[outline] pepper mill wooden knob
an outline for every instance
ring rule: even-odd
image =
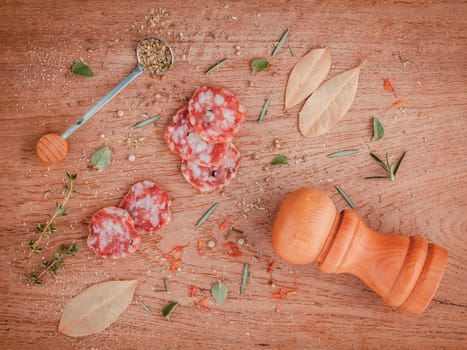
[[[280,206],[272,226],[272,246],[277,255],[292,264],[307,264],[316,260],[321,271],[331,273],[350,273],[360,278],[389,305],[413,315],[418,315],[425,310],[436,292],[447,264],[448,256],[447,250],[435,244],[426,242],[423,238],[416,236],[408,237],[397,234],[382,234],[367,228],[357,214],[352,210],[344,210],[340,213],[336,213],[336,209],[331,199],[320,191],[309,188],[303,188],[291,193]]]

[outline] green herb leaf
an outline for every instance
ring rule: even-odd
[[[138,302],[143,309],[144,309],[149,316],[150,314],[151,316],[152,312],[148,306],[142,301],[138,301]]]
[[[251,66],[254,71],[259,72],[260,72],[268,68],[269,67],[269,63],[266,59],[262,58],[258,58],[260,59],[255,59],[251,62]]]
[[[285,43],[288,37],[289,33],[289,29],[287,29],[282,35],[279,41],[275,47],[271,54],[272,57],[275,57],[278,53],[282,47]]]
[[[374,135],[374,139],[379,139],[383,138],[384,134],[384,130],[383,126],[379,120],[375,117],[373,117],[373,125]]]
[[[272,165],[287,164],[288,164],[288,157],[284,155],[278,155],[272,160],[270,164]]]
[[[153,123],[159,119],[161,117],[158,115],[152,117],[141,121],[135,124],[130,128],[135,129],[137,129],[148,125]]]
[[[56,202],[56,212],[57,216],[63,216],[67,215],[66,211],[63,205],[58,202]]]
[[[218,203],[216,203],[212,205],[209,210],[204,213],[203,215],[198,221],[195,226],[195,228],[199,228],[214,212],[218,206]]]
[[[73,173],[66,172],[66,175],[69,181],[75,181],[77,177],[77,174],[73,174]]]
[[[405,156],[407,152],[405,151],[404,151],[398,162],[396,166],[395,167],[393,163],[391,163],[390,158],[388,154],[386,154],[386,161],[382,161],[379,157],[372,153],[370,153],[370,155],[377,163],[379,165],[386,171],[388,175],[386,176],[375,176],[365,177],[365,179],[390,179],[391,181],[395,181],[395,177]]]
[[[358,153],[358,150],[354,149],[350,149],[352,150],[345,150],[332,153],[327,156],[328,158],[332,158],[341,157]]]
[[[213,71],[217,69],[222,65],[229,59],[225,58],[217,62],[212,66],[205,72],[205,76],[206,76],[210,75]]]
[[[260,115],[257,122],[258,124],[262,124],[264,118],[267,112],[270,102],[270,98],[269,98],[267,99],[266,99],[261,111]]]
[[[240,295],[243,295],[245,291],[249,273],[248,274],[249,267],[248,263],[245,263],[243,269],[241,285],[240,290]]]
[[[168,304],[162,309],[162,313],[164,317],[168,319],[174,310],[178,305],[180,303],[176,302],[172,302]]]
[[[92,167],[98,169],[98,171],[102,171],[106,169],[110,164],[111,160],[111,151],[109,147],[105,145],[94,152],[91,156],[89,160]]]
[[[87,65],[80,61],[76,61],[72,66],[72,73],[73,73],[80,76],[89,77],[93,77],[94,75],[92,71]]]
[[[351,208],[354,209],[355,207],[354,203],[353,202],[347,194],[343,189],[342,187],[338,186],[336,186],[336,188],[339,193],[344,199]]]
[[[228,289],[226,285],[221,282],[216,282],[218,283],[213,284],[211,288],[211,293],[217,304],[221,304],[224,302],[228,295]]]

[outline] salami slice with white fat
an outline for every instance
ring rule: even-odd
[[[211,192],[224,187],[229,184],[236,175],[239,165],[241,154],[231,142],[222,163],[217,166],[201,166],[195,163],[184,160],[182,161],[181,172],[187,181],[202,192]]]
[[[205,140],[212,143],[219,142],[229,142],[238,130],[245,117],[244,109],[239,100],[231,91],[221,87],[201,87],[196,90],[193,96],[188,103],[189,119],[195,130],[200,137]]]
[[[132,216],[136,230],[141,234],[157,231],[165,224],[171,221],[171,199],[166,191],[151,181],[143,181],[134,184],[119,204],[119,207],[127,211]]]
[[[89,225],[89,233],[87,241],[87,245],[94,250],[97,255],[102,257],[121,258],[126,256],[136,251],[139,246],[141,241],[140,236],[135,228],[133,219],[128,212],[123,209],[115,207],[107,207],[98,211],[92,215]]]
[[[173,117],[171,123],[166,127],[164,136],[169,149],[183,159],[201,165],[209,166],[210,165],[217,165],[221,163],[226,153],[228,147],[228,143],[210,143],[205,141],[196,133],[194,128],[189,121],[188,114],[188,108],[185,106],[177,111]]]

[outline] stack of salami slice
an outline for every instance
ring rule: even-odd
[[[140,234],[145,234],[158,231],[162,226],[171,221],[171,200],[166,191],[150,181],[142,181],[133,185],[117,207],[107,207],[99,210],[92,215],[89,225],[89,233],[87,241],[88,246],[93,249],[98,256],[105,257],[119,258],[124,257],[136,251],[141,242]]]
[[[202,87],[197,89],[187,105],[178,110],[173,117],[172,122],[166,127],[164,136],[169,149],[182,158],[181,172],[187,181],[202,192],[210,192],[226,187],[236,175],[241,157],[240,153],[232,142],[233,136],[238,130],[245,117],[244,109],[237,97],[227,89],[219,87]]]

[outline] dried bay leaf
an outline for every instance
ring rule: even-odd
[[[355,98],[360,70],[364,62],[362,62],[359,66],[341,73],[333,77],[318,88],[306,101],[299,114],[299,128],[302,135],[309,138],[323,134],[333,127],[345,114],[350,108]]]
[[[315,91],[327,75],[331,66],[331,57],[329,48],[313,49],[309,52],[296,63],[289,76],[286,89],[285,110],[289,109],[302,101]]]
[[[128,280],[126,281],[108,281],[92,285],[77,296],[70,300],[64,309],[59,324],[58,331],[67,335],[75,337],[93,334],[103,330],[113,323],[128,306],[131,302],[138,282],[137,280]]]

